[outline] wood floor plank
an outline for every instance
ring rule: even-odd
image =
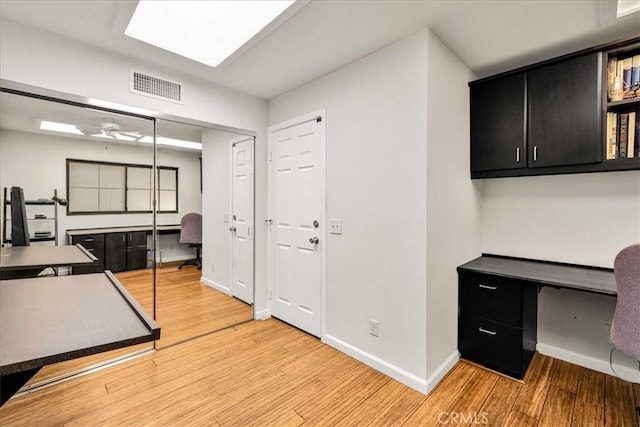
[[[512,410],[516,412],[520,412],[537,420],[542,412],[550,385],[551,379],[551,373],[556,360],[550,357],[535,353],[524,379],[524,385]]]
[[[604,413],[605,427],[611,427],[615,426],[622,427],[632,427],[636,425],[637,421],[637,414],[634,404],[633,388],[631,384],[615,377],[607,375],[605,379],[605,398]]]
[[[468,383],[476,371],[481,369],[463,361],[459,361],[450,372],[427,397],[420,407],[409,417],[405,424],[408,426],[432,426],[439,422],[440,415],[447,412],[453,401],[457,399],[467,383]]]
[[[506,421],[505,426],[524,427],[536,427],[538,422],[539,421],[535,418],[516,410],[512,410],[509,414]],[[555,427],[561,427],[560,425]]]
[[[587,369],[581,369],[576,396],[572,422],[572,426],[577,427],[596,427],[604,425],[605,378],[605,374]]]
[[[489,395],[495,386],[500,376],[493,372],[483,369],[478,369],[472,376],[456,400],[453,402],[449,411],[450,415],[449,419],[458,419],[454,424],[461,425],[470,425],[480,423],[484,418],[481,413],[481,409]]]
[[[577,391],[580,367],[574,364],[560,360],[556,360],[554,366],[551,376],[551,385],[561,388],[571,393],[576,393]]]
[[[418,392],[407,388],[407,387],[395,381],[389,381],[379,389],[361,404],[338,422],[336,426],[401,426],[406,420],[425,400],[425,396]]]
[[[576,395],[556,385],[552,385],[549,389],[546,401],[538,423],[538,427],[549,427],[570,426],[572,419]]]
[[[479,415],[478,419],[483,421],[486,419],[486,424],[492,426],[499,427],[504,426],[510,412],[523,385],[514,380],[503,377],[500,377],[479,411]]]

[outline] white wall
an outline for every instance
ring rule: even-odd
[[[197,120],[245,129],[257,132],[255,151],[256,159],[256,233],[255,237],[256,253],[256,310],[266,308],[266,224],[266,145],[267,101],[219,86],[145,64],[136,59],[120,55],[5,19],[0,20],[0,78],[26,84],[86,97],[91,97]],[[161,101],[129,92],[129,73],[131,68],[169,79],[183,82],[184,105]],[[207,211],[208,203],[218,196],[204,191],[203,198],[203,210]],[[209,273],[203,268],[203,278],[207,278]],[[204,162],[203,171],[211,167]],[[210,219],[203,216],[203,223],[207,223]]]
[[[134,146],[106,141],[100,142],[0,129],[0,187],[22,186],[28,199],[47,198],[53,197],[53,190],[57,188],[59,197],[66,198],[66,158],[151,165],[153,161],[151,149],[147,146]],[[179,224],[182,214],[189,212],[201,212],[201,195],[199,189],[199,153],[174,150],[159,149],[158,165],[179,167],[179,213],[158,214],[157,218],[158,224]],[[59,211],[59,243],[65,243],[67,229],[108,227],[112,226],[149,225],[152,221],[152,214],[66,215],[66,210],[63,206]],[[179,245],[175,236],[168,236],[161,241],[164,261],[189,258],[192,252]]]
[[[207,193],[216,196],[209,199],[204,208],[203,216],[209,219],[203,225],[203,234],[207,239],[208,244],[203,250],[203,270],[204,282],[230,294],[230,272],[229,268],[230,256],[229,222],[225,215],[229,216],[230,190],[230,150],[229,141],[235,137],[230,134],[214,130],[205,130],[202,137],[203,147],[203,160],[208,166],[203,172],[203,184]]]
[[[435,386],[458,357],[457,342],[458,280],[456,267],[480,255],[481,251],[481,181],[471,181],[469,173],[469,91],[467,83],[475,77],[466,66],[448,50],[432,32],[429,38],[427,149],[427,336],[427,372],[429,389]]]
[[[318,109],[326,109],[327,158],[326,163],[326,218],[340,218],[343,222],[343,236],[326,234],[326,332],[325,341],[416,388],[424,389],[426,374],[426,223],[427,195],[426,181],[427,48],[428,32],[421,33],[384,49],[300,88],[270,101],[269,124],[275,124]],[[369,318],[379,320],[379,338],[368,335]]]
[[[640,171],[494,179],[485,180],[482,213],[482,232],[483,252],[497,254],[611,268],[617,252],[629,244],[640,242]],[[611,297],[600,295],[585,295],[579,292],[544,289],[539,296],[538,337],[538,351],[598,370],[608,371],[609,343],[608,335],[615,304]],[[619,364],[632,367],[632,361],[619,356]]]

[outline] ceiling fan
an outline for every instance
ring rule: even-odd
[[[99,136],[104,135],[116,139],[138,141],[144,136],[140,132],[134,131],[122,131],[120,125],[111,120],[106,119],[97,126],[85,124],[76,125],[76,129],[86,136]],[[124,138],[119,138],[118,136],[122,137]]]

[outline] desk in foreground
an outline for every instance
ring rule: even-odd
[[[75,276],[63,276],[1,281],[0,289],[0,405],[4,403],[44,366],[50,364],[156,340],[160,338],[160,328],[112,274],[107,272]]]

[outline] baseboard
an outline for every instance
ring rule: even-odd
[[[630,382],[640,383],[640,372],[636,369],[631,368],[617,364],[613,365],[618,375],[612,371],[609,365],[609,360],[605,360],[599,359],[579,353],[574,352],[565,349],[542,343],[538,343],[536,348],[539,353],[600,372],[610,375],[619,376],[623,379]],[[615,352],[614,359],[615,361]]]
[[[271,313],[269,309],[267,309],[269,308],[257,311],[254,312],[254,319],[257,320],[265,320],[271,318]]]
[[[391,364],[386,361],[368,353],[345,342],[333,336],[327,334],[323,337],[322,341],[328,345],[383,373],[396,380],[426,395],[429,389],[427,381],[403,369]]]
[[[226,287],[218,283],[208,279],[204,277],[201,277],[200,281],[202,283],[230,296],[232,296],[232,292],[230,287]]]
[[[431,392],[449,372],[453,368],[460,358],[460,354],[458,350],[455,350],[435,371],[426,381],[427,394]]]
[[[166,257],[162,256],[162,263],[174,262],[179,261],[184,261],[190,259],[194,259],[194,257],[191,253],[191,255],[182,255]],[[161,260],[157,260],[158,264]]]

